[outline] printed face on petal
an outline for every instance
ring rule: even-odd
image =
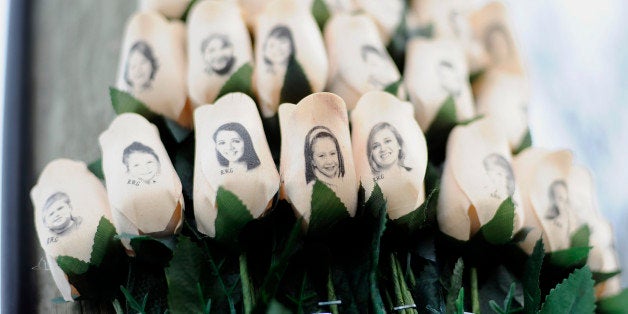
[[[128,76],[129,82],[131,86],[137,89],[142,89],[149,85],[151,78],[152,67],[151,62],[147,56],[138,49],[132,49],[129,56],[128,67]]]
[[[51,230],[57,231],[59,230],[63,230],[68,227],[71,222],[72,215],[71,214],[71,207],[68,199],[58,199],[44,208],[43,218],[45,226]]]
[[[233,66],[235,59],[233,52],[233,45],[226,36],[216,35],[208,38],[206,42],[203,43],[203,59],[208,64],[212,71],[220,75],[226,74],[230,72]]]
[[[159,166],[159,162],[156,157],[149,153],[135,152],[128,156],[128,168],[130,175],[141,180],[145,182],[149,182],[155,177],[158,172]]]
[[[338,168],[339,164],[338,157],[338,153],[335,142],[329,137],[322,137],[314,140],[312,147],[313,153],[313,167],[327,177],[330,178],[336,177],[338,174]]]
[[[286,64],[289,58],[294,52],[292,46],[293,46],[291,33],[289,29],[285,27],[276,27],[270,34],[264,46],[264,54],[265,58],[269,60],[273,64]]]
[[[385,128],[374,134],[371,146],[371,155],[375,163],[382,169],[388,168],[398,162],[399,155],[401,147],[394,133],[389,129]]]
[[[446,60],[443,60],[438,63],[437,67],[437,71],[438,77],[441,83],[442,88],[450,95],[454,97],[458,97],[461,92],[463,84],[463,78],[461,74],[455,66],[450,62]]]
[[[237,132],[233,131],[224,130],[217,133],[216,138],[216,147],[219,153],[226,159],[230,162],[234,162],[238,161],[242,158],[244,151],[244,142],[240,135]]]

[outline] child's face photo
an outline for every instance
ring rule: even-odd
[[[316,140],[312,146],[313,156],[313,164],[314,168],[319,170],[322,174],[329,178],[335,177],[338,175],[339,167],[338,153],[334,142],[331,138],[327,137],[323,137]]]
[[[230,71],[233,64],[232,60],[234,59],[233,51],[233,47],[226,39],[220,38],[214,38],[208,42],[203,53],[203,57],[205,61],[211,68],[214,72],[219,73],[225,73]]]
[[[71,222],[71,208],[67,200],[63,199],[59,199],[54,202],[44,210],[43,216],[43,220],[44,224],[48,229],[53,230],[62,230],[66,228]]]
[[[128,61],[128,76],[134,87],[139,87],[144,86],[148,82],[149,82],[152,70],[152,66],[150,60],[143,55],[140,51],[136,50],[131,50]]]
[[[371,150],[372,157],[375,163],[382,168],[387,168],[392,165],[398,161],[399,152],[401,148],[395,136],[391,130],[387,129],[383,129],[373,135],[373,140]]]
[[[267,40],[264,48],[264,53],[265,57],[269,59],[273,64],[281,64],[285,63],[291,54],[291,45],[290,41],[287,37],[281,36],[282,37],[274,36],[270,36]]]
[[[155,177],[158,172],[159,163],[153,155],[148,153],[138,152],[134,152],[129,155],[128,160],[128,170],[130,175],[145,182],[149,182]]]
[[[243,155],[244,151],[244,142],[241,136],[237,132],[228,130],[224,130],[219,132],[216,136],[216,148],[221,155],[230,162],[235,162],[241,159]]]

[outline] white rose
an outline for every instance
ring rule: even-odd
[[[426,141],[419,126],[413,117],[413,108],[410,103],[401,101],[389,93],[377,91],[373,91],[366,94],[360,98],[356,107],[351,114],[353,150],[357,173],[366,192],[366,200],[370,197],[375,185],[379,185],[387,202],[387,211],[390,218],[395,219],[402,217],[420,206],[425,201],[425,188],[423,182],[427,165],[427,150]]]
[[[215,104],[202,106],[195,110],[196,144],[194,179],[194,208],[197,225],[200,231],[213,237],[216,233],[215,223],[217,215],[216,194],[219,186],[235,194],[246,206],[254,218],[261,216],[271,205],[273,197],[279,190],[279,175],[273,160],[264,132],[261,120],[254,101],[243,93],[230,93],[218,99]]]

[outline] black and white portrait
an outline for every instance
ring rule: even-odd
[[[336,179],[344,177],[345,173],[344,161],[337,138],[333,134],[329,128],[322,126],[315,126],[306,135],[304,148],[305,164],[305,171],[306,183],[309,183],[317,179],[328,185],[336,185],[332,182]]]
[[[491,192],[491,197],[502,200],[513,196],[515,189],[515,184],[513,171],[509,162],[502,156],[495,153],[484,158],[483,162],[484,168],[492,184],[493,192]]]
[[[159,158],[153,149],[139,142],[134,142],[124,149],[122,160],[125,167],[128,178],[127,184],[130,184],[138,186],[142,183],[145,184],[150,184],[155,183],[160,173],[161,166]]]
[[[503,24],[498,22],[487,27],[484,33],[484,44],[491,59],[493,63],[498,64],[502,63],[507,60],[510,56],[513,50],[511,39]]]
[[[567,213],[570,209],[570,201],[568,193],[568,188],[566,182],[562,180],[556,180],[551,183],[548,190],[548,194],[550,205],[545,216],[545,218],[549,220],[553,220],[559,217],[563,213]]]
[[[205,72],[212,74],[225,75],[231,72],[236,60],[233,44],[227,36],[223,34],[213,34],[203,40],[201,44],[201,52],[205,65]]]
[[[285,70],[291,58],[294,58],[296,51],[293,36],[291,31],[286,25],[276,25],[270,32],[264,41],[263,52],[263,60],[268,72],[273,74],[278,73],[280,69]]]
[[[227,168],[221,170],[221,174],[231,173],[235,170],[242,170],[247,171],[256,168],[260,165],[260,161],[254,147],[249,133],[243,125],[235,122],[231,122],[222,125],[214,132],[213,137],[216,147],[216,154],[218,162],[221,166]]]
[[[72,211],[72,206],[68,195],[62,192],[58,192],[51,195],[46,201],[42,210],[43,225],[52,232],[59,236],[66,234],[70,231],[76,229],[80,224],[82,220],[81,217],[73,216]]]
[[[124,74],[124,80],[133,92],[142,91],[150,88],[158,69],[158,63],[151,47],[144,41],[141,40],[134,43],[130,49],[127,57]]]
[[[375,125],[370,131],[367,143],[367,156],[372,173],[378,177],[382,172],[395,168],[406,171],[412,170],[405,165],[406,152],[404,146],[404,142],[401,136],[395,127],[388,123],[383,122]]]
[[[366,44],[361,47],[360,54],[367,71],[368,83],[374,89],[382,90],[397,80],[396,74],[392,68],[385,52],[381,51],[372,45]]]
[[[447,60],[441,60],[437,65],[436,71],[442,89],[449,95],[455,98],[461,95],[464,79],[460,72],[460,70],[451,62]]]

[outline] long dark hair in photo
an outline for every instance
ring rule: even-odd
[[[143,55],[151,64],[151,71],[150,76],[148,81],[144,83],[142,87],[145,88],[149,87],[155,76],[158,69],[159,65],[156,58],[153,53],[152,48],[144,41],[140,40],[133,44],[129,51],[128,56],[131,56],[132,52],[137,51]],[[133,81],[129,78],[129,66],[128,57],[125,65],[124,78],[125,81],[129,86],[134,87]]]
[[[290,44],[290,52],[289,56],[286,60],[286,65],[289,60],[293,58],[296,50],[291,30],[287,26],[283,25],[276,25],[271,31],[268,35],[264,43],[265,47],[267,44],[269,39],[273,37],[278,38],[283,38],[287,40]],[[265,64],[271,68],[275,66],[270,58],[264,54],[263,59]]]
[[[330,138],[334,142],[337,153],[339,166],[338,170],[338,177],[344,177],[345,172],[344,161],[340,147],[338,141],[329,128],[322,126],[315,126],[308,132],[306,136],[304,149],[305,165],[305,171],[306,183],[309,183],[317,178],[316,177],[312,163],[314,159],[313,145],[318,139],[325,138]]]
[[[235,122],[231,122],[222,125],[215,131],[212,137],[215,143],[219,132],[224,131],[231,131],[235,132],[242,138],[244,145],[242,157],[237,162],[245,162],[247,166],[247,170],[254,169],[260,165],[260,161],[255,151],[250,135],[246,129],[242,124]],[[229,162],[217,149],[216,151],[217,159],[220,165],[224,167],[229,166]]]

